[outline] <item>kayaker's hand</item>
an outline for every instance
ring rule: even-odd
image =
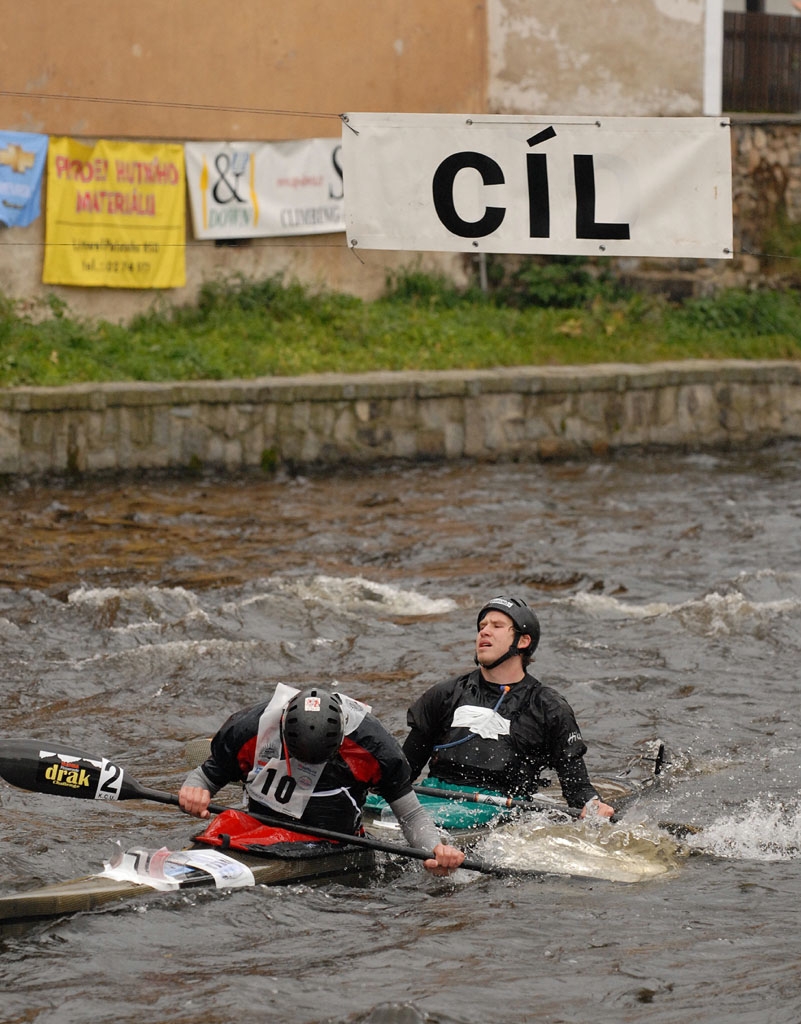
[[[432,849],[436,859],[430,859],[423,862],[426,869],[433,874],[439,876],[445,876],[450,874],[459,867],[464,859],[464,852],[452,846],[440,843]]]
[[[180,806],[186,813],[199,818],[208,818],[210,814],[208,807],[211,797],[209,791],[201,787],[197,787],[183,786],[179,792],[178,797]]]
[[[611,818],[615,812],[613,807],[605,803],[597,798],[593,798],[584,806],[580,815],[582,819],[588,816],[592,817],[599,816],[597,817]]]

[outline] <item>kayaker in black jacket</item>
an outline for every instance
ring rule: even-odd
[[[559,693],[528,674],[527,667],[539,642],[540,626],[534,611],[519,597],[496,597],[487,602],[478,613],[474,671],[432,686],[411,706],[406,717],[410,731],[402,746],[415,780],[428,761],[430,775],[447,783],[473,786],[515,796],[532,796],[542,784],[539,773],[548,769],[556,771],[567,805],[582,809],[582,818],[589,811],[611,818],[615,809],[602,801],[589,779],[584,760],[586,748],[572,708]]]
[[[461,864],[465,854],[446,842],[412,790],[409,768],[398,742],[381,724],[367,705],[341,694],[314,687],[301,691],[280,683],[271,698],[231,715],[212,739],[209,759],[189,774],[178,795],[181,809],[199,818],[208,818],[210,798],[227,783],[243,782],[247,794],[249,811],[285,819],[288,824],[313,826],[357,835],[361,825],[361,812],[369,791],[374,790],[388,802],[410,845],[433,852],[434,858],[422,862],[432,874],[447,875]]]

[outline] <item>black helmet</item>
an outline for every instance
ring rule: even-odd
[[[537,617],[533,610],[521,598],[500,596],[491,599],[480,610],[477,617],[477,629],[480,629],[480,623],[488,611],[493,610],[499,611],[511,618],[519,635],[527,635],[531,637],[531,642],[527,651],[532,654],[538,645],[540,637],[540,625]]]
[[[337,753],[344,737],[344,716],[342,706],[338,696],[318,687],[312,687],[301,692],[291,698],[284,711],[282,722],[284,742],[288,755],[304,762],[318,764],[328,761]]]

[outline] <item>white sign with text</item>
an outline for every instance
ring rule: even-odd
[[[254,237],[277,237],[341,232],[345,229],[340,138],[317,138],[268,143],[247,142],[185,143],[186,170],[195,238],[204,239],[234,239]]]
[[[731,258],[733,245],[730,128],[726,118],[686,117],[655,118],[351,113],[343,115],[342,152],[345,181],[345,227],[350,248],[373,249],[658,257]]]

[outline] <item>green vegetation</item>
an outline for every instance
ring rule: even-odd
[[[791,261],[795,265],[801,257],[801,223],[791,221],[785,210],[780,210],[776,215],[764,239],[763,246],[765,252],[771,256],[771,269],[781,272],[787,268],[781,264]]]
[[[516,269],[489,261],[487,295],[475,287],[461,292],[445,279],[407,271],[388,281],[385,297],[370,303],[343,294],[315,293],[296,283],[285,284],[280,278],[252,281],[239,278],[204,286],[196,306],[159,307],[122,325],[71,318],[55,296],[34,310],[0,296],[0,385],[61,385],[87,381],[169,381],[376,370],[483,368],[500,366],[652,361],[703,358],[801,358],[801,294],[797,291],[727,291],[715,298],[690,300],[680,304],[624,290],[617,281],[578,260],[565,258],[542,263],[522,259]]]

